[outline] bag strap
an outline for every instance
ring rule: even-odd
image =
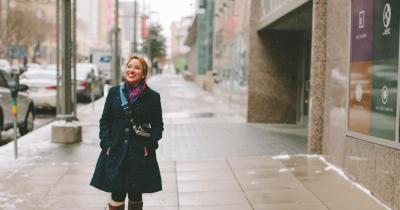
[[[120,89],[119,93],[120,92],[121,107],[122,107],[124,111],[128,112],[129,111],[128,102],[126,97],[124,93],[125,87],[125,86],[124,82],[121,82],[120,86],[119,90]]]

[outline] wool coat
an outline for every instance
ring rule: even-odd
[[[131,117],[127,116],[121,105],[119,86],[114,86],[110,90],[107,96],[100,122],[100,130],[99,134],[101,151],[96,166],[90,185],[106,192],[152,193],[162,190],[161,177],[155,151],[158,147],[158,141],[162,138],[163,126],[161,103],[159,94],[147,86],[140,95],[136,103],[131,106],[136,125],[147,123],[151,123],[151,137],[147,138],[136,135],[132,128]],[[143,149],[147,148],[148,154],[146,157]],[[105,154],[108,148],[110,148],[109,155]]]

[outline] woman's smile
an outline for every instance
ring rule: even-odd
[[[131,79],[133,79],[138,75],[135,73],[128,73],[128,77]]]

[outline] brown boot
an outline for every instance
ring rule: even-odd
[[[113,206],[110,204],[108,204],[108,210],[125,210],[125,204],[118,206]]]
[[[138,202],[135,202],[129,201],[128,208],[128,210],[143,210],[143,203],[142,201]]]

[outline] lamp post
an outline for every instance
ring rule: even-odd
[[[134,6],[133,23],[133,47],[132,52],[136,53],[138,51],[137,48],[137,14],[138,16],[137,11],[137,1],[135,0],[134,2]]]
[[[114,32],[113,41],[113,45],[112,64],[113,69],[112,74],[112,80],[114,85],[118,85],[120,82],[120,65],[119,58],[120,60],[119,51],[119,29],[119,0],[115,0],[115,8],[114,23],[113,34]]]
[[[72,28],[71,19],[71,0],[61,0],[62,34],[61,42],[62,56],[61,60],[62,68],[62,93],[61,114],[57,116],[57,120],[52,126],[52,142],[57,143],[64,143],[64,144],[80,142],[82,139],[82,126],[77,123],[76,118],[73,114],[72,98],[71,69],[71,59],[73,50],[72,39],[71,26]]]

